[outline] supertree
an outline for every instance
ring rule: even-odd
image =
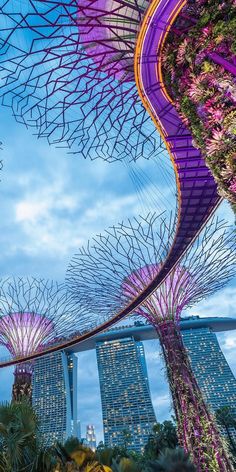
[[[0,66],[2,81],[3,104],[11,107],[17,120],[31,126],[36,126],[39,136],[44,136],[52,143],[63,143],[74,151],[92,159],[99,157],[109,161],[120,160],[127,157],[136,160],[140,155],[147,158],[162,152],[165,148],[140,100],[135,83],[133,69],[135,40],[145,11],[148,5],[146,0],[132,1],[128,5],[121,0],[106,1],[96,0],[79,2],[75,0],[30,0],[16,4],[14,0],[7,0],[0,8],[5,23],[1,31],[1,55]]]
[[[235,272],[235,234],[228,231],[224,222],[214,218],[181,260],[166,278],[163,284],[146,299],[135,312],[149,320],[155,328],[160,339],[178,425],[179,443],[192,455],[198,471],[228,471],[232,470],[222,439],[213,418],[208,410],[201,392],[194,377],[189,360],[182,341],[179,326],[180,315],[183,309],[211,294],[223,287]],[[145,288],[158,272],[171,243],[172,233],[172,226],[165,217],[151,214],[141,220],[135,219],[112,228],[89,243],[86,249],[82,248],[73,258],[68,268],[67,283],[75,304],[80,303],[82,297],[86,302],[86,309],[91,315],[106,319],[124,305],[132,304],[134,299],[143,292]]]
[[[69,308],[69,299],[65,287],[61,284],[41,279],[29,278],[25,279],[21,278],[14,278],[12,279],[7,279],[0,284],[0,344],[6,347],[14,358],[21,358],[34,352],[38,352],[44,349],[46,345],[57,341],[62,336],[68,335],[76,330],[76,314],[73,315]],[[31,398],[32,391],[31,386],[31,380],[33,369],[33,363],[28,361],[16,365],[14,372],[14,382],[12,390],[12,399],[17,402],[24,396]]]

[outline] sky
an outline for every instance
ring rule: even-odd
[[[68,155],[65,149],[58,149],[48,145],[47,141],[33,136],[33,131],[16,122],[7,108],[1,108],[0,113],[3,168],[1,172],[0,190],[1,194],[0,240],[1,254],[1,277],[33,275],[63,281],[70,258],[90,238],[111,225],[138,214],[149,206],[162,208],[165,203],[170,206],[172,193],[159,174],[157,166],[146,160],[138,164],[150,177],[146,184],[146,203],[143,209],[131,178],[129,169],[121,163],[109,164],[100,160],[91,161],[82,159],[79,155]],[[79,386],[78,397],[79,415],[84,435],[86,424],[95,424],[98,440],[102,439],[102,423],[99,388],[95,352],[87,352],[79,355]],[[158,341],[145,342],[145,348],[152,398],[158,421],[169,418],[172,413],[167,383],[165,379]],[[236,317],[236,283],[234,279],[230,284],[208,300],[204,301],[186,312],[188,315]],[[236,331],[218,334],[219,342],[234,373],[236,374]],[[3,402],[10,399],[13,376],[10,368],[0,370],[0,398]],[[233,214],[228,204],[224,203],[218,212],[233,223]],[[153,194],[153,182],[161,186],[161,194]]]

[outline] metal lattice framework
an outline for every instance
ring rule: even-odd
[[[142,307],[144,307],[146,308],[150,321],[154,324],[161,323],[167,320],[172,320],[179,321],[182,310],[191,302],[192,296],[196,297],[196,293],[199,289],[191,274],[182,265],[177,265],[167,277],[161,286],[146,299],[141,307],[137,308],[136,312],[142,316],[147,312],[144,312]],[[130,300],[152,280],[154,275],[159,272],[160,265],[154,264],[156,265],[146,265],[140,269],[130,274],[125,280],[122,285],[122,289],[126,297]]]
[[[222,288],[236,272],[235,234],[228,231],[224,222],[214,219],[205,229],[203,233],[196,241],[194,246],[187,251],[183,259],[166,278],[163,284],[145,299],[135,311],[136,314],[143,316],[156,328],[162,347],[175,411],[178,422],[178,430],[180,443],[186,450],[190,451],[199,472],[213,470],[226,472],[232,469],[218,430],[207,408],[200,390],[194,377],[187,354],[184,348],[178,324],[181,312],[185,308]],[[87,312],[96,318],[110,319],[120,306],[125,306],[144,290],[159,271],[171,243],[172,226],[164,217],[151,214],[144,219],[130,221],[112,228],[89,243],[87,249],[82,249],[73,258],[67,272],[67,284],[75,304],[85,303]]]
[[[174,219],[162,214],[150,213],[145,217],[135,218],[112,227],[92,240],[73,257],[67,271],[67,285],[74,303],[80,304],[80,300],[84,298],[90,301],[88,307],[93,308],[90,304],[93,299],[94,303],[93,312],[99,312],[105,318],[112,316],[132,302],[137,297],[144,293],[144,288],[147,287],[163,266],[174,238]],[[182,307],[196,302],[222,288],[235,272],[235,234],[228,231],[226,223],[214,217],[193,245],[186,252],[181,261],[167,278],[159,290],[168,290],[168,286],[172,287],[172,280],[179,280],[180,274],[188,293],[182,293],[183,303]],[[128,284],[129,277],[139,278],[145,274],[145,284],[141,277],[140,286],[136,283],[135,287],[128,297],[122,288],[124,283]],[[152,294],[159,293],[154,286],[147,299],[147,304],[152,298]],[[145,297],[142,298],[141,307],[145,304]],[[132,311],[137,312],[137,305]]]
[[[78,321],[77,315],[71,310],[70,299],[64,285],[45,280],[38,280],[34,278],[22,279],[24,278],[16,278],[3,281],[0,285],[0,344],[6,347],[11,354],[13,358],[24,357],[29,355],[33,352],[39,352],[52,343],[61,342],[62,338],[75,332]],[[28,361],[16,367],[14,372],[15,380],[13,387],[13,400],[19,400],[24,394],[31,398],[31,380],[33,364]]]
[[[35,351],[39,348],[52,332],[53,328],[53,323],[45,317],[39,314],[32,312],[18,312],[7,315],[0,318],[0,344],[5,345],[13,356],[26,355],[33,351]]]
[[[0,9],[4,23],[1,29],[1,52],[0,67],[2,82],[1,90],[3,104],[11,107],[17,120],[27,125],[36,127],[38,136],[44,136],[52,143],[67,146],[74,152],[93,159],[100,157],[109,161],[119,160],[127,157],[131,160],[135,160],[140,156],[148,158],[163,151],[165,148],[139,99],[134,79],[134,73],[130,76],[128,69],[133,69],[134,45],[139,26],[147,3],[131,2],[128,7],[122,0],[113,0],[112,4],[105,1],[97,0],[78,2],[74,0],[31,0],[18,2],[6,0]]]

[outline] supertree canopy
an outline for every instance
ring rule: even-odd
[[[76,330],[76,315],[70,310],[69,299],[64,285],[42,280],[38,280],[34,278],[20,279],[8,279],[2,282],[0,286],[0,344],[6,347],[11,354],[13,358],[22,358],[32,353],[42,351],[45,347],[51,343],[59,341],[62,336],[68,335]],[[13,400],[17,401],[23,396],[31,397],[31,378],[34,365],[30,362],[23,362],[15,367],[14,375],[15,379],[13,386],[12,394]]]
[[[44,342],[53,331],[53,323],[45,317],[44,317],[35,313],[18,312],[20,313],[11,313],[0,318],[0,344],[4,345],[14,357],[20,356],[24,356],[36,351],[42,347]],[[17,401],[23,396],[31,397],[31,387],[32,365],[31,363],[24,363],[16,367],[14,372],[15,378],[12,394],[13,399]]]
[[[232,469],[219,432],[211,415],[208,410],[201,392],[194,377],[189,360],[182,341],[178,323],[182,310],[223,287],[235,272],[235,234],[228,231],[224,223],[214,219],[205,229],[181,261],[166,278],[162,285],[156,289],[134,312],[148,319],[155,327],[161,344],[178,424],[178,432],[180,443],[186,450],[190,451],[198,471],[228,471]],[[172,232],[171,227],[163,216],[148,215],[146,219],[130,221],[112,228],[92,241],[86,249],[82,249],[74,257],[68,269],[67,282],[75,304],[80,303],[82,298],[91,317],[109,318],[119,307],[131,302],[140,294],[159,271],[169,246]]]
[[[61,144],[82,155],[94,159],[98,157],[110,161],[120,160],[127,157],[131,160],[135,160],[140,156],[148,158],[163,151],[165,148],[139,98],[134,79],[133,65],[135,40],[147,2],[129,2],[128,6],[120,0],[114,0],[109,3],[105,0],[88,1],[66,0],[29,0],[22,2],[7,0],[0,8],[4,24],[1,30],[1,55],[0,64],[3,104],[11,107],[17,120],[29,126],[36,126],[39,136],[44,136],[52,143]]]
[[[0,342],[6,346],[13,356],[26,355],[33,351],[35,351],[39,348],[52,332],[53,328],[53,323],[44,316],[29,312],[21,312],[17,313],[13,313],[9,315],[2,316],[0,319]]]
[[[134,81],[134,53],[136,40],[144,14],[147,9],[149,4],[149,0],[134,0],[128,3],[121,0],[82,0],[78,5],[78,24],[81,44],[85,47],[87,53],[93,60],[98,70],[105,72],[109,76],[115,78],[121,82],[128,81]]]
[[[153,324],[159,325],[162,321],[169,320],[179,321],[180,315],[182,311],[191,301],[193,294],[196,296],[196,282],[192,278],[191,273],[181,265],[176,266],[173,270],[167,277],[159,288],[155,291],[143,302],[142,307],[137,308],[136,313],[143,315],[147,312],[143,311],[143,307],[145,307],[147,311],[149,319]],[[147,285],[148,285],[160,268],[158,264],[154,265],[147,265],[129,275],[124,281],[122,285],[122,289],[125,296],[131,300]]]

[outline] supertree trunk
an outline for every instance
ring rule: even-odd
[[[190,453],[195,464],[198,472],[228,472],[233,471],[225,446],[215,422],[206,405],[199,387],[193,373],[188,356],[184,346],[178,325],[173,321],[165,321],[156,326],[166,364],[168,378],[174,406],[177,422],[178,435],[180,446]]]
[[[31,403],[32,399],[32,369],[30,363],[27,363],[20,365],[15,368],[14,377],[14,383],[12,389],[12,401],[15,402],[19,402],[23,399],[27,398],[30,403]]]

